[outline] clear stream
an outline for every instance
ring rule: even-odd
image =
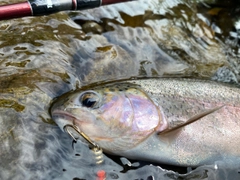
[[[62,12],[48,16],[34,17],[28,17],[4,21],[0,21],[0,159],[0,179],[26,179],[42,179],[47,180],[58,179],[96,179],[98,170],[105,170],[107,179],[218,179],[240,179],[239,167],[231,168],[221,162],[211,165],[194,168],[177,167],[133,161],[120,157],[104,156],[104,163],[100,165],[95,164],[94,155],[85,144],[79,142],[72,147],[72,139],[57,126],[51,119],[48,111],[52,100],[66,92],[94,82],[127,79],[135,77],[189,77],[215,80],[233,83],[238,83],[240,68],[239,62],[240,12],[239,1],[219,1],[209,0],[204,1],[162,0],[141,0],[132,2],[102,7],[96,9],[74,12]],[[2,0],[0,4],[19,2],[11,0]]]

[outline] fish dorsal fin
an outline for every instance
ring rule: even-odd
[[[158,135],[164,135],[171,132],[178,130],[179,130],[184,127],[197,121],[198,120],[199,120],[204,117],[222,108],[225,105],[218,107],[204,111],[204,112],[197,114],[192,117],[185,122],[181,124],[177,123],[180,124],[172,128],[164,130],[160,132],[158,132]]]

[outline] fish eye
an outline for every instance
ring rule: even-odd
[[[80,99],[79,99],[83,107],[84,106],[88,108],[96,108],[96,105],[97,107],[99,101],[99,97],[96,93],[92,92],[87,92],[83,93],[80,97]]]

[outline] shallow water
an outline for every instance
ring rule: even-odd
[[[63,12],[47,16],[37,17],[29,17],[5,21],[0,21],[0,137],[1,144],[0,149],[0,179],[95,179],[98,170],[103,169],[107,172],[107,179],[209,179],[220,179],[239,178],[238,167],[230,168],[220,162],[218,166],[212,165],[199,167],[195,170],[159,165],[151,165],[143,162],[130,164],[125,158],[103,156],[105,161],[102,165],[95,165],[94,155],[87,146],[79,142],[72,149],[72,141],[70,137],[59,129],[50,118],[48,110],[52,100],[70,90],[95,82],[122,79],[142,76],[153,77],[151,76],[189,77],[209,79],[239,83],[239,36],[238,9],[234,1],[219,2],[209,1],[187,1],[139,0],[139,1],[103,7],[92,10],[77,12]],[[16,2],[3,0],[1,4]],[[189,171],[188,175],[181,175],[177,172],[185,173]]]

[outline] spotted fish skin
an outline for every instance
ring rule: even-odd
[[[152,78],[148,79],[131,80],[124,82],[119,82],[92,87],[83,88],[69,94],[55,102],[51,110],[52,117],[62,130],[65,124],[73,124],[77,126],[93,140],[101,146],[105,152],[123,156],[133,159],[169,164],[185,166],[197,166],[205,164],[212,164],[217,161],[226,162],[237,165],[240,160],[240,89],[234,86],[215,82],[191,79],[178,79]],[[206,113],[194,122],[171,132],[161,134],[161,132],[177,127],[186,122],[193,117]],[[84,95],[88,92],[95,94],[90,98]],[[213,111],[208,111],[212,109],[217,109]]]

